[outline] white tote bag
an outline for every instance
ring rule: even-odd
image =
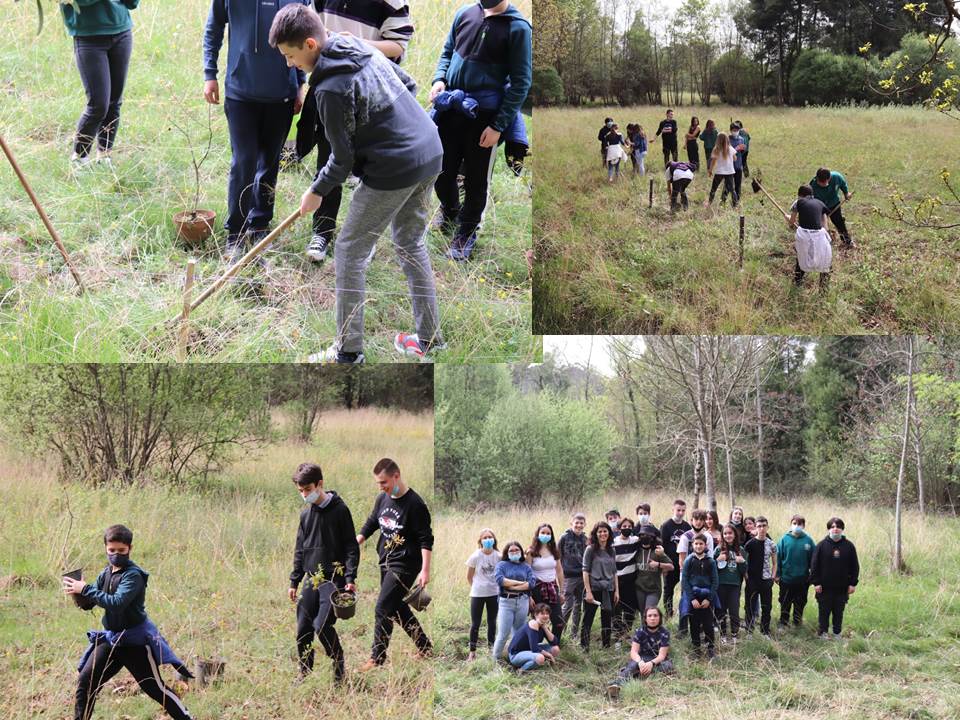
[[[795,237],[795,245],[799,267],[803,272],[820,272],[825,273],[830,272],[832,263],[832,251],[829,233],[824,229],[810,230],[798,226]]]

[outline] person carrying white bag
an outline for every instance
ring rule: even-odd
[[[795,245],[797,255],[793,281],[797,286],[801,286],[806,272],[820,272],[819,286],[822,292],[828,285],[832,262],[832,250],[830,236],[827,229],[828,209],[824,203],[813,197],[813,191],[809,185],[801,185],[798,189],[798,198],[791,207],[791,216],[783,216],[790,227],[796,228]]]
[[[608,182],[613,183],[615,179],[619,180],[620,174],[620,163],[628,157],[624,149],[625,139],[619,132],[619,127],[615,122],[605,137],[607,145],[606,150],[606,155],[608,174]]]

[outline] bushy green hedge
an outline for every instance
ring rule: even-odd
[[[836,54],[825,50],[809,49],[800,53],[790,75],[790,93],[792,105],[832,105],[866,101],[878,102],[878,97],[870,86],[876,83],[876,66],[856,56]]]

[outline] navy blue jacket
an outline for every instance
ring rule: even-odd
[[[309,0],[212,0],[203,37],[204,80],[217,80],[219,55],[226,25],[230,25],[226,76],[224,84],[224,97],[249,102],[286,102],[295,100],[299,88],[305,81],[305,74],[300,70],[288,67],[282,53],[268,44],[269,31],[275,16],[282,7],[291,4],[309,4]]]
[[[81,594],[90,599],[105,610],[102,623],[106,630],[117,632],[139,626],[147,620],[145,609],[145,594],[149,574],[132,562],[126,568],[114,573],[109,565],[99,574],[95,585],[87,585]]]

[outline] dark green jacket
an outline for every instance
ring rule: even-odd
[[[113,573],[109,564],[98,576],[95,586],[87,585],[81,594],[92,600],[105,610],[102,622],[104,629],[116,632],[135,627],[147,620],[145,609],[145,594],[149,574],[132,562],[126,569]]]
[[[68,35],[76,36],[116,35],[132,29],[133,25],[129,11],[137,7],[140,0],[72,0],[71,4],[59,4]]]
[[[739,585],[742,583],[747,571],[747,562],[739,563],[728,561],[725,567],[720,568],[718,563],[717,570],[720,585]],[[714,553],[714,558],[717,559],[722,550],[718,546]],[[745,550],[741,546],[740,553],[746,560],[748,556]]]
[[[778,571],[781,581],[790,584],[794,584],[808,581],[810,567],[815,547],[815,543],[810,536],[803,532],[798,537],[787,531],[780,539],[777,545]]]

